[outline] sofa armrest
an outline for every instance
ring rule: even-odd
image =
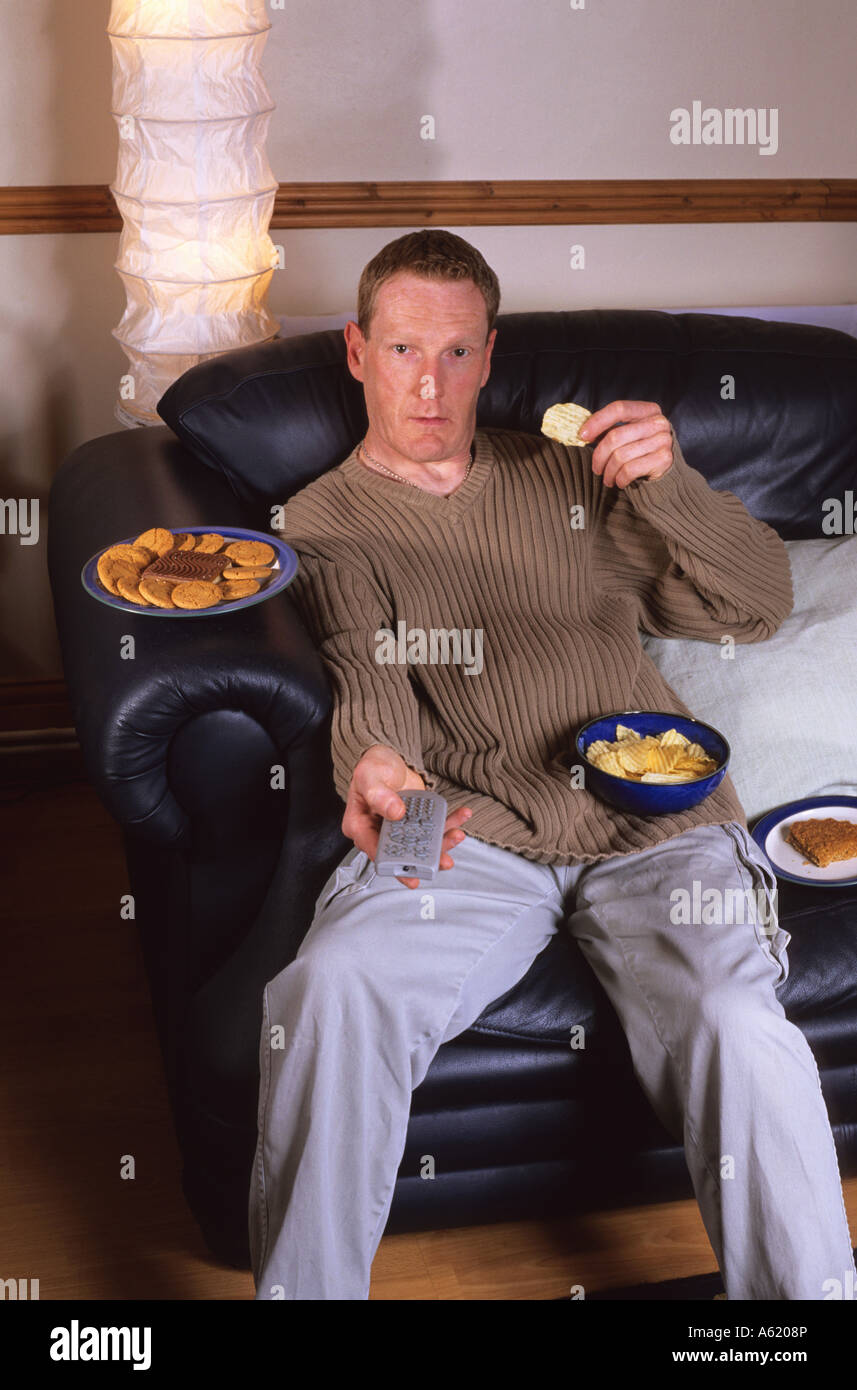
[[[159,524],[176,529],[191,525],[267,527],[268,518],[238,499],[222,477],[200,463],[165,426],[105,435],[77,449],[60,468],[50,493],[48,561],[57,625],[71,705],[87,772],[107,809],[126,830],[163,845],[183,844],[190,834],[193,794],[180,805],[170,778],[170,753],[177,735],[194,720],[215,711],[237,712],[229,737],[240,742],[243,728],[253,731],[252,752],[259,769],[259,725],[269,736],[273,750],[281,753],[310,740],[329,715],[332,697],[323,665],[286,590],[263,603],[225,615],[178,621],[116,610],[96,602],[81,586],[81,569],[94,552],[111,541]],[[263,804],[270,793],[270,779],[259,777],[247,793]],[[241,764],[233,744],[230,768]]]

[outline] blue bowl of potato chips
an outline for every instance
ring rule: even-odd
[[[641,816],[672,814],[689,809],[705,800],[725,778],[732,750],[723,734],[708,724],[680,714],[660,711],[624,711],[601,716],[580,727],[575,746],[585,785],[593,794],[626,812]]]

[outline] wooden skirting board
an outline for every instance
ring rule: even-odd
[[[74,734],[73,721],[66,687],[63,679],[55,679],[0,681],[0,736],[8,737],[18,734],[25,743],[25,736],[35,731]]]
[[[0,800],[15,800],[31,791],[59,782],[84,779],[86,775],[81,752],[74,727],[66,688],[62,679],[0,682],[0,783],[4,790]]]

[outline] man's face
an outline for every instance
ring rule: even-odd
[[[371,438],[413,462],[440,462],[469,450],[475,426],[477,397],[488,376],[496,329],[486,341],[487,313],[483,296],[472,281],[445,282],[424,279],[410,272],[399,272],[386,281],[378,291],[368,340],[353,321],[345,327],[349,367],[354,377],[363,383]]]

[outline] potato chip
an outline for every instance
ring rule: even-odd
[[[675,729],[670,729],[661,735],[660,741],[662,746],[681,745],[686,747],[691,741]]]
[[[656,747],[657,743],[649,745],[648,741],[639,740],[635,741],[625,740],[620,745],[616,753],[616,757],[625,771],[640,773],[647,769],[649,758]]]
[[[606,752],[601,754],[597,765],[599,769],[603,771],[619,777],[624,777],[626,774],[615,753]]]
[[[615,736],[617,741],[632,740],[639,740],[641,737],[638,732],[626,726],[617,723]]]
[[[688,782],[715,772],[718,766],[717,760],[709,755],[701,745],[690,740],[673,728],[658,735],[651,734],[644,736],[621,724],[616,724],[616,739],[612,742],[602,739],[594,740],[585,751],[586,759],[598,769],[627,780],[666,784]]]
[[[687,773],[663,773],[647,772],[642,775],[641,781],[645,783],[660,783],[665,784],[685,782],[694,780],[693,774]]]
[[[680,745],[673,744],[665,746],[661,742],[650,749],[647,761],[643,770],[663,774],[673,770],[681,755],[682,749]]]
[[[703,747],[697,743],[691,742],[685,746],[682,761],[691,760],[708,760],[708,755]]]
[[[541,426],[541,433],[568,446],[581,447],[588,447],[587,442],[579,438],[578,430],[590,416],[591,412],[582,406],[572,403],[559,403],[550,407],[544,415]]]
[[[688,773],[694,777],[706,775],[715,770],[717,764],[712,760],[692,760],[690,761],[677,763],[672,771],[683,773]]]

